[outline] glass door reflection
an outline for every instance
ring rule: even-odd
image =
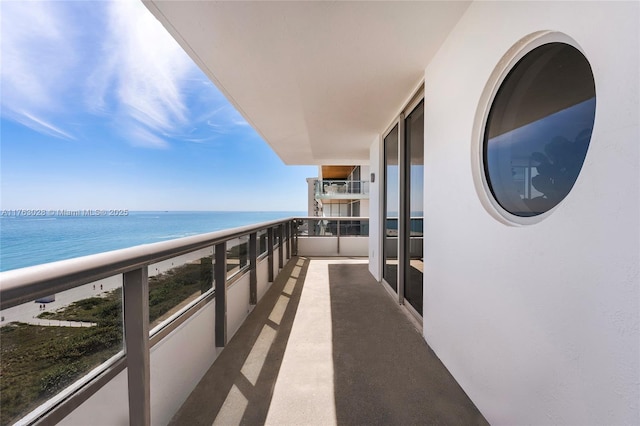
[[[394,127],[384,139],[384,190],[383,257],[383,279],[393,290],[397,292],[398,261],[398,233],[399,203],[399,127],[397,123]]]
[[[405,245],[405,258],[400,260],[405,272],[404,295],[405,301],[409,303],[420,316],[423,312],[423,227],[424,205],[423,201],[424,189],[424,101],[421,101],[407,116],[405,120],[405,130],[406,160],[408,168],[406,182],[408,212],[403,212],[402,217],[409,222],[406,228],[406,233],[401,239]]]

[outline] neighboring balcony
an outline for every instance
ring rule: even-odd
[[[315,182],[315,198],[323,200],[334,199],[354,200],[359,199],[369,199],[369,181],[337,180],[319,180]]]

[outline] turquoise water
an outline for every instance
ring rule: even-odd
[[[0,271],[4,271],[24,267],[139,245],[167,240],[294,216],[306,216],[306,212],[143,212],[128,212],[126,216],[65,216],[48,214],[41,217],[7,215],[0,217]]]

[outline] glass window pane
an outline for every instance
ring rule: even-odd
[[[277,247],[280,243],[280,228],[281,227],[277,226],[273,228],[274,238],[274,247]]]
[[[508,74],[497,93],[490,110],[485,131],[484,148],[484,165],[487,181],[494,197],[501,207],[511,214],[524,217],[538,215],[551,209],[565,198],[573,186],[583,165],[589,144],[594,122],[596,102],[594,81],[591,67],[582,53],[572,46],[562,43],[549,43],[532,50],[519,61]]]
[[[149,284],[149,311],[150,331],[159,324],[167,319],[194,300],[211,289],[213,280],[213,247],[210,247],[153,264],[148,266]]]
[[[249,251],[249,236],[244,236],[230,240],[226,242],[227,256],[227,278],[231,277],[239,272],[248,265],[249,259],[248,255]]]
[[[395,290],[397,290],[398,241],[398,223],[399,201],[399,183],[398,126],[396,125],[388,135],[384,138],[384,161],[385,183],[384,181],[385,200],[384,205],[385,209],[383,253],[384,258],[383,279]]]
[[[267,230],[257,231],[258,254],[258,256],[267,252],[268,251],[267,244],[268,240],[267,235]]]
[[[122,274],[107,278],[1,311],[0,344],[0,425],[13,423],[84,376],[96,367],[123,350],[122,299]]]
[[[341,236],[368,236],[368,221],[364,220],[355,220],[351,221],[347,220],[340,221],[340,227]]]

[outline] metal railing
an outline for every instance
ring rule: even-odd
[[[349,196],[357,198],[363,198],[369,194],[369,181],[337,180],[317,180],[315,183],[315,195],[317,198],[334,197],[347,197]]]
[[[150,425],[150,347],[174,330],[202,307],[215,298],[215,341],[217,347],[224,347],[227,342],[227,286],[242,275],[250,273],[250,304],[255,305],[257,301],[257,262],[260,254],[264,249],[264,238],[258,239],[258,232],[262,237],[266,229],[266,256],[268,260],[268,278],[271,283],[276,275],[274,250],[278,250],[278,268],[283,268],[285,255],[289,259],[295,251],[294,235],[296,222],[291,218],[146,245],[8,271],[0,273],[0,310],[3,310],[119,274],[123,276],[122,302],[123,318],[124,350],[76,383],[50,399],[18,422],[25,424],[45,423],[52,424],[61,420],[112,379],[128,365],[138,368],[127,368],[129,403],[129,418],[131,424]],[[149,334],[149,285],[148,266],[162,261],[209,247],[214,247],[213,288],[158,327]],[[248,265],[228,277],[227,272],[228,240],[248,236]]]
[[[108,252],[24,268],[0,273],[0,311],[116,275],[122,274],[122,298],[124,349],[94,370],[44,403],[20,420],[21,424],[54,424],[68,415],[127,367],[127,378],[130,424],[150,425],[150,349],[209,303],[215,299],[215,347],[224,347],[227,342],[227,287],[249,273],[249,305],[257,304],[258,261],[266,259],[268,263],[268,281],[273,282],[279,270],[283,268],[285,260],[298,253],[298,238],[320,236],[337,238],[337,254],[340,254],[340,237],[368,236],[368,218],[327,218],[308,217],[285,219]],[[211,274],[212,287],[150,331],[149,308],[149,270],[151,265],[204,249],[212,249],[213,254],[207,273]],[[241,244],[229,247],[227,243],[238,238]],[[234,264],[228,267],[227,262],[231,253]],[[276,250],[278,261],[277,269],[275,264]]]

